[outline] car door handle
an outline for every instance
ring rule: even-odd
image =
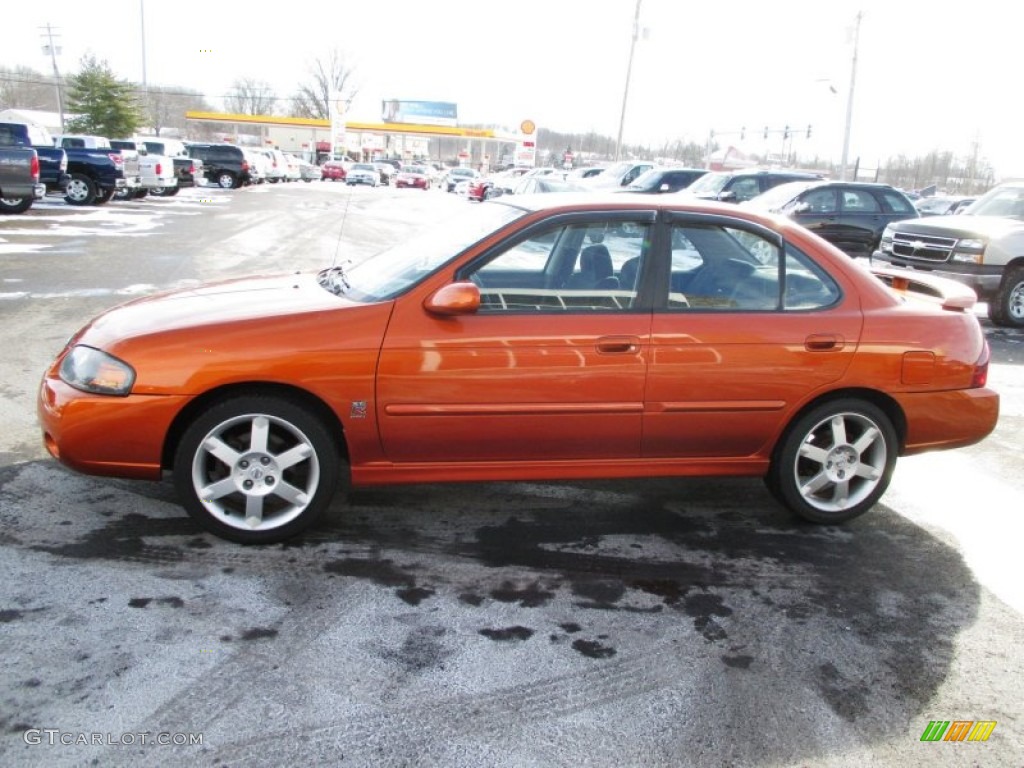
[[[842,336],[837,334],[813,334],[805,338],[805,348],[809,351],[832,351],[841,350],[844,346],[844,340]]]
[[[632,336],[608,336],[599,338],[596,343],[596,348],[599,353],[608,354],[628,354],[635,353],[639,350],[640,344],[639,338]]]

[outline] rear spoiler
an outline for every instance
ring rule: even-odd
[[[970,311],[977,302],[977,296],[973,289],[966,285],[951,279],[913,270],[890,267],[877,267],[872,265],[869,271],[900,296],[911,296],[915,298],[929,300],[940,304],[943,309],[962,312]]]

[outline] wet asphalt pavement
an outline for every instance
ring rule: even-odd
[[[34,419],[34,391],[40,374],[68,335],[96,312],[134,294],[215,277],[323,266],[339,255],[360,259],[414,226],[469,203],[444,193],[315,185],[184,191],[175,199],[111,204],[94,216],[51,201],[25,216],[0,218],[0,329],[9,363],[0,376],[3,424],[0,453],[0,765],[80,765],[709,766],[1024,765],[1023,573],[1019,564],[1024,334],[987,328],[994,352],[991,384],[1003,394],[1003,416],[994,436],[970,449],[900,460],[890,494],[870,513],[838,529],[800,524],[779,507],[757,480],[711,479],[428,485],[354,491],[336,501],[324,526],[283,546],[241,547],[203,533],[177,506],[171,485],[77,476],[44,457]],[[919,739],[931,720],[997,721],[985,743],[925,743]]]

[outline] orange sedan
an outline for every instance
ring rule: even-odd
[[[763,476],[772,495],[797,515],[822,524],[846,521],[873,507],[890,481],[897,456],[976,443],[991,432],[998,418],[999,396],[985,386],[990,355],[967,288],[955,283],[904,272],[873,273],[789,220],[723,205],[619,194],[498,197],[351,268],[330,267],[318,273],[238,279],[136,300],[99,315],[71,339],[43,378],[38,410],[46,447],[63,463],[83,473],[155,479],[171,473],[185,509],[207,530],[241,543],[281,542],[317,521],[339,486],[448,481],[720,475]]]

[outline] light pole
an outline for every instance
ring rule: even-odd
[[[616,163],[620,158],[624,121],[626,112],[633,60],[636,43],[639,35],[639,19],[641,4],[642,0],[637,0],[636,3],[631,45],[627,68],[625,85],[620,116],[620,120],[616,145],[615,158]]]
[[[65,131],[65,121],[63,100],[59,72],[56,60],[56,55],[61,51],[56,46],[54,42],[54,31],[48,22],[45,27],[39,28],[45,30],[44,34],[47,42],[43,47],[43,54],[50,54],[54,75],[60,123],[61,133]]]
[[[854,41],[849,90],[847,96],[847,105],[844,132],[844,138],[841,159],[840,180],[847,180],[847,171],[852,120],[859,42],[859,31],[863,12],[859,11],[856,17],[854,33]]]

